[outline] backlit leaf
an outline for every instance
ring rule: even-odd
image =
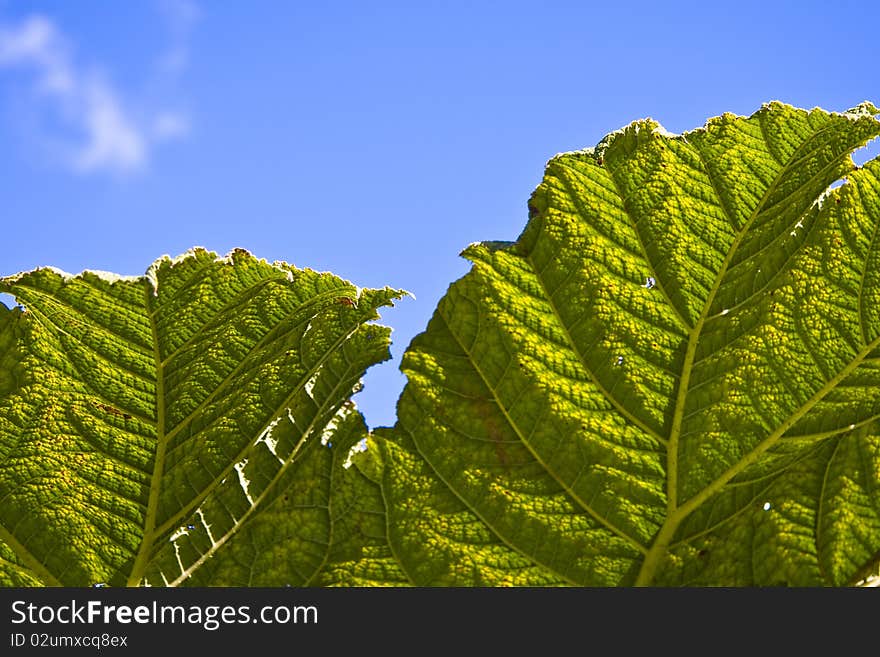
[[[638,121],[604,139],[596,148],[555,156],[529,203],[529,223],[516,243],[475,243],[464,252],[474,269],[450,287],[424,333],[413,339],[401,365],[409,380],[398,406],[398,424],[379,436],[392,549],[419,584],[558,583],[581,585],[678,584],[743,585],[839,585],[858,581],[880,553],[880,207],[880,159],[856,168],[849,154],[879,134],[878,109],[867,103],[844,113],[799,110],[774,101],[748,118],[726,114],[687,134],[670,136],[653,120]],[[523,576],[498,577],[496,563]]]
[[[349,399],[367,367],[388,358],[389,329],[367,323],[402,293],[393,289],[362,290],[333,275],[260,260],[239,249],[222,258],[197,248],[180,257],[159,259],[144,276],[126,278],[89,271],[74,277],[47,267],[0,280],[0,290],[13,294],[25,310],[0,308],[0,581],[6,585],[180,584],[192,577],[242,531],[246,531],[297,474],[311,470],[307,455],[335,439],[352,408]]]

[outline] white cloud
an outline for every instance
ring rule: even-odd
[[[74,160],[74,166],[78,171],[89,172],[104,168],[123,171],[139,168],[146,162],[149,136],[143,133],[126,114],[112,89],[99,81],[88,81],[79,88],[83,103],[82,119],[88,136],[86,144],[78,150]]]
[[[72,128],[77,136],[74,141],[67,140],[60,149],[62,162],[75,172],[88,173],[101,171],[128,172],[143,168],[148,162],[154,145],[159,142],[185,137],[189,131],[189,120],[183,113],[166,110],[132,112],[114,85],[95,71],[76,65],[68,41],[53,22],[45,16],[35,14],[16,26],[0,26],[0,67],[25,69],[35,72],[35,88],[42,108],[48,109],[67,128]],[[183,9],[175,24],[182,26],[184,21],[193,21]],[[184,33],[174,37],[176,44],[185,44]],[[165,3],[171,6],[179,3]]]
[[[70,92],[74,84],[72,79],[67,49],[50,21],[42,16],[35,16],[26,20],[18,29],[0,28],[0,65],[11,66],[33,64],[39,69],[41,85],[45,91],[62,94]]]

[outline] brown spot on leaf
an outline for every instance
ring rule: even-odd
[[[105,404],[101,403],[97,403],[96,406],[101,410],[112,415],[125,418],[130,420],[131,416],[116,408],[112,406]]]

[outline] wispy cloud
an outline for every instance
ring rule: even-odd
[[[87,68],[77,63],[69,40],[51,19],[42,15],[32,15],[17,25],[0,25],[0,67],[24,69],[33,73],[38,102],[67,128],[74,130],[77,138],[64,140],[59,151],[62,162],[76,173],[108,172],[123,173],[142,169],[149,161],[153,148],[157,143],[185,137],[189,133],[190,121],[183,112],[166,109],[132,111],[119,90],[94,68]],[[178,75],[188,60],[187,41],[189,32],[198,15],[197,7],[187,0],[164,0],[160,6],[167,17],[172,44],[165,57],[175,56],[177,62],[173,71],[165,71],[164,76]]]

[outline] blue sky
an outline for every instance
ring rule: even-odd
[[[773,98],[801,107],[843,111],[866,99],[880,104],[880,73],[877,50],[880,4],[863,2],[609,3],[567,2],[206,2],[202,0],[19,2],[0,0],[0,195],[2,199],[0,276],[49,264],[74,273],[89,268],[137,276],[162,254],[177,255],[198,244],[222,254],[240,246],[263,258],[336,273],[363,287],[399,286],[416,294],[383,311],[383,323],[393,327],[392,361],[371,369],[356,400],[372,427],[394,423],[396,401],[405,380],[397,369],[403,349],[425,326],[446,287],[469,269],[457,253],[474,240],[516,240],[527,219],[526,200],[541,178],[545,161],[556,153],[595,145],[605,134],[650,115],[674,133],[688,130],[725,111],[748,115]],[[860,162],[880,152],[876,142],[856,157]]]

